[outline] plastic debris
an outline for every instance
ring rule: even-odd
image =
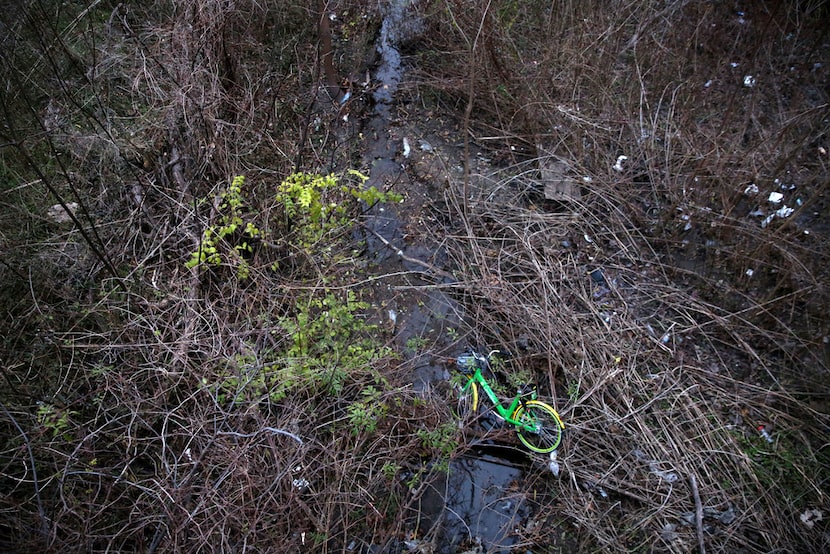
[[[608,493],[602,487],[595,483],[591,481],[583,481],[582,486],[587,491],[595,491],[603,498],[608,498]]]
[[[648,458],[642,450],[635,449],[632,453],[637,459],[646,463],[649,467],[649,471],[670,484],[678,481],[679,477],[676,472],[660,470],[657,462]]]
[[[703,508],[703,515],[705,519],[715,520],[724,525],[729,525],[736,521],[737,515],[733,505],[729,504],[727,509],[722,511],[714,508],[706,507]],[[687,525],[695,525],[696,520],[696,516],[695,512],[684,512],[681,516],[682,522]]]
[[[660,478],[671,484],[672,483],[676,482],[679,478],[677,474],[673,472],[667,471],[663,471],[652,468],[652,473],[656,475]]]
[[[743,85],[748,88],[751,88],[755,86],[756,82],[756,80],[754,76],[750,75],[746,75],[743,79]]]
[[[804,524],[807,528],[812,529],[817,521],[823,521],[823,512],[817,509],[808,509],[800,515],[800,519]]]
[[[713,83],[714,82],[710,79],[709,81],[708,79],[704,85],[703,84],[704,88],[709,88]]]
[[[60,204],[55,204],[48,209],[47,213],[47,217],[56,223],[66,223],[71,221],[71,218],[69,214]],[[72,213],[76,212],[79,206],[76,202],[71,202],[66,204],[66,206]]]
[[[302,477],[297,477],[292,480],[292,484],[294,488],[302,491],[307,488],[311,484],[308,480]],[[293,473],[298,474],[303,470],[302,466],[297,466],[293,469]]]
[[[664,541],[669,542],[673,541],[678,538],[678,534],[676,532],[677,527],[675,524],[667,523],[662,529],[660,533],[661,537]]]
[[[780,218],[784,218],[788,217],[794,213],[794,209],[785,205],[781,208],[775,212],[775,215]]]
[[[621,172],[624,170],[622,163],[627,160],[628,160],[628,157],[624,155],[619,155],[615,163],[612,167],[612,169],[616,171]]]
[[[711,510],[709,513],[710,517],[713,517],[723,524],[728,525],[734,522],[737,518],[734,508],[730,503],[728,508],[720,513],[716,510]],[[705,509],[703,513],[706,513]]]
[[[759,189],[757,185],[755,183],[751,183],[745,188],[744,193],[745,196],[754,195],[759,193]]]
[[[747,269],[745,273],[747,277],[751,278],[754,274],[754,270],[750,268],[748,269]]]
[[[423,151],[427,152],[431,152],[433,149],[432,145],[426,141],[421,139],[420,144],[420,149]]]
[[[550,461],[549,462],[548,467],[555,477],[558,477],[560,472],[560,467],[557,461],[557,450],[552,451],[549,456]]]
[[[782,201],[784,196],[782,193],[773,191],[775,192],[771,192],[768,198],[769,203],[778,204]]]
[[[592,279],[596,284],[607,287],[608,284],[603,274],[601,269],[597,268],[590,272],[589,274]]]
[[[765,218],[761,223],[761,228],[766,228],[772,221],[776,217],[782,218],[786,218],[793,214],[795,210],[785,205],[781,208],[772,213]]]
[[[404,137],[402,143],[403,141],[403,154],[404,158],[409,158],[411,151],[410,145],[407,137]]]
[[[761,435],[768,443],[772,444],[774,441],[766,429],[764,425],[760,425],[757,429],[758,431]]]

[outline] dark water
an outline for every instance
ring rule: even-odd
[[[486,553],[508,552],[515,543],[514,532],[530,516],[524,493],[519,484],[523,472],[522,468],[499,456],[480,453],[475,456],[463,457],[453,462],[445,479],[436,480],[425,494],[422,504],[424,526],[431,527],[437,523],[434,534],[437,554],[454,554],[461,545],[470,546],[474,541],[480,543]]]

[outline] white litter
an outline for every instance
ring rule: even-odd
[[[756,184],[752,183],[746,187],[744,191],[744,195],[753,195],[758,193],[759,189]]]
[[[775,212],[775,215],[780,218],[786,218],[790,216],[795,210],[792,208],[786,206],[786,205],[781,208]]]
[[[66,223],[72,221],[70,214],[66,212],[61,204],[55,204],[48,209],[47,215],[54,223]],[[66,206],[73,215],[80,206],[74,202],[66,203]]]
[[[781,192],[774,192],[776,191],[770,193],[768,200],[770,203],[777,204],[781,202],[785,196]]]
[[[743,85],[748,88],[750,88],[754,87],[756,83],[756,78],[751,75],[746,75],[743,80]]]
[[[628,159],[628,157],[623,155],[619,155],[617,159],[615,164],[612,167],[613,170],[620,172],[624,170],[622,163]]]
[[[823,520],[823,511],[816,509],[808,509],[800,515],[800,519],[804,525],[811,529],[815,526],[815,522]]]
[[[558,477],[560,472],[560,468],[557,459],[557,454],[556,450],[552,451],[549,456],[550,461],[548,466],[550,470],[554,476]]]
[[[404,158],[409,158],[411,151],[410,145],[407,137],[403,137],[403,154]]]
[[[761,227],[766,228],[772,221],[776,217],[782,218],[786,218],[793,214],[795,210],[785,205],[783,207],[777,210],[766,217],[761,223]]]

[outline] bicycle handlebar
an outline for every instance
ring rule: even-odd
[[[471,349],[468,354],[463,354],[455,359],[459,368],[463,370],[471,370],[477,368],[483,370],[491,370],[491,361],[494,355],[502,354],[502,350],[496,349],[492,350],[485,356]]]

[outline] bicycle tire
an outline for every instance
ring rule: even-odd
[[[556,449],[561,442],[563,429],[564,427],[555,409],[542,401],[534,400],[529,400],[522,406],[518,407],[512,417],[515,420],[527,424],[532,424],[536,426],[536,431],[527,430],[517,424],[516,429],[520,441],[531,450],[538,453],[549,453]]]
[[[465,421],[471,417],[476,411],[478,407],[478,388],[476,382],[471,382],[468,387],[463,388],[459,392],[459,397],[457,405],[457,410],[456,414],[461,421]]]

